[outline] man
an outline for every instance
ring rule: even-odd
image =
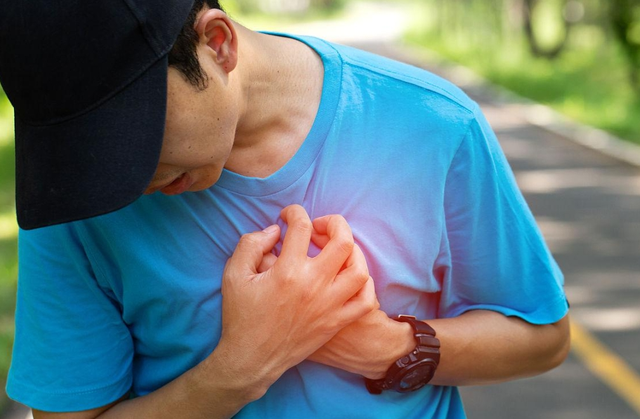
[[[0,16],[0,79],[16,110],[17,198],[20,231],[20,266],[15,348],[7,390],[10,396],[34,408],[35,418],[301,418],[464,418],[464,413],[456,386],[498,382],[541,373],[560,364],[568,352],[567,304],[562,289],[562,277],[538,231],[491,130],[476,105],[454,86],[424,71],[313,38],[253,32],[230,20],[216,2],[106,0],[85,3],[3,2]]]

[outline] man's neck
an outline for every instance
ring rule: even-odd
[[[240,49],[238,74],[240,78],[242,95],[242,111],[237,126],[235,143],[225,167],[230,170],[246,176],[259,177],[267,177],[285,165],[301,146],[310,130],[317,113],[321,96],[324,71],[321,58],[308,46],[294,39],[256,33],[238,25]]]

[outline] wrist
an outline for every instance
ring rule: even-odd
[[[389,318],[387,320],[387,331],[380,339],[377,353],[381,354],[380,362],[377,364],[377,368],[366,378],[375,379],[384,378],[388,370],[395,361],[410,352],[415,348],[416,344],[412,328],[409,324],[395,321]]]
[[[230,399],[235,401],[243,406],[262,397],[277,378],[277,374],[271,374],[261,365],[253,365],[250,356],[246,356],[240,351],[228,348],[221,341],[214,351],[200,365],[206,381],[210,382],[213,391],[220,392]]]
[[[399,315],[392,318],[399,322],[410,324],[416,344],[415,348],[395,361],[382,379],[365,379],[367,390],[372,394],[380,394],[385,390],[394,390],[402,393],[415,391],[423,387],[431,381],[439,364],[440,356],[440,343],[435,331],[430,325],[423,321],[417,320],[415,316],[407,315]]]

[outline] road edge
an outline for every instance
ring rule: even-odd
[[[425,47],[400,42],[400,53],[409,57],[419,57],[419,61],[430,63],[442,70],[441,75],[464,90],[471,89],[478,89],[488,92],[495,102],[513,104],[518,105],[520,114],[525,120],[533,125],[551,132],[580,145],[633,166],[640,168],[640,146],[611,134],[605,131],[573,120],[548,106],[519,95],[508,89],[492,82],[465,66],[446,59]]]

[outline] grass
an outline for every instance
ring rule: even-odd
[[[480,33],[477,28],[461,29],[459,25],[440,25],[434,22],[435,8],[428,2],[423,2],[416,8],[416,22],[407,34],[407,41],[427,48],[446,58],[470,68],[487,79],[520,95],[550,106],[574,120],[606,130],[624,139],[640,144],[640,98],[629,85],[625,58],[616,43],[609,39],[602,28],[592,25],[576,25],[571,33],[569,44],[559,59],[551,61],[546,59],[533,57],[529,52],[527,44],[519,32],[515,31],[508,36],[501,38],[494,33]],[[452,29],[443,31],[443,27]]]
[[[8,371],[14,334],[14,316],[17,272],[17,227],[15,219],[14,176],[13,110],[2,90],[0,90],[0,384],[4,381]]]

